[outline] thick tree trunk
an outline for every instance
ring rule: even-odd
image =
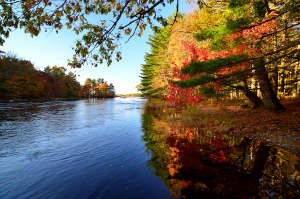
[[[274,92],[277,97],[278,91],[278,66],[276,65],[274,69],[274,72],[272,78],[273,78],[274,86]],[[277,64],[276,62],[275,64]]]
[[[254,63],[255,73],[256,76],[258,80],[260,86],[260,90],[262,95],[262,100],[265,108],[269,109],[270,110],[280,110],[284,109],[284,108],[279,101],[272,87],[272,85],[268,76],[268,75],[267,71],[265,67],[265,63],[263,59],[259,59]]]
[[[253,108],[258,108],[262,106],[263,104],[261,99],[254,93],[248,89],[244,90],[244,93],[247,98],[253,103]]]
[[[253,105],[253,108],[258,108],[262,106],[263,106],[263,102],[262,101],[255,93],[250,90],[249,89],[247,86],[243,87],[244,86],[239,86],[238,89],[243,91],[243,92],[248,99],[250,100]]]
[[[296,75],[296,79],[298,80],[296,83],[296,93],[295,97],[298,98],[300,98],[300,80],[299,82],[300,78],[300,64],[298,63],[296,67],[296,72],[295,70]]]

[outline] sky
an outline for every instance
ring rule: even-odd
[[[140,74],[141,66],[144,62],[144,57],[145,53],[150,51],[150,46],[146,42],[151,31],[152,30],[146,30],[142,37],[134,37],[127,43],[121,41],[121,46],[122,60],[119,62],[114,61],[111,66],[108,67],[104,64],[97,67],[86,65],[79,69],[72,69],[67,66],[67,60],[72,58],[73,52],[72,47],[74,46],[76,39],[76,35],[70,30],[64,29],[57,34],[55,31],[47,32],[42,32],[36,37],[32,37],[28,34],[25,34],[24,31],[19,29],[12,32],[0,50],[14,54],[18,57],[31,61],[37,69],[42,70],[47,66],[62,66],[75,73],[78,81],[82,84],[84,83],[85,79],[90,78],[95,79],[102,78],[109,83],[112,83],[115,87],[117,94],[137,93],[136,87],[140,82]],[[175,12],[175,4],[163,8],[163,16],[168,16]],[[185,3],[185,1],[180,1],[180,9],[181,13],[188,12],[189,8]]]

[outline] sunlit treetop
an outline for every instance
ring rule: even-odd
[[[228,44],[224,38],[225,38],[235,33],[245,30],[250,30],[252,31],[272,21],[277,21],[279,27],[283,27],[283,28],[277,32],[273,32],[269,34],[261,35],[261,37],[256,39],[262,40],[267,37],[272,37],[285,30],[292,28],[299,28],[300,20],[299,8],[300,4],[299,0],[224,0],[222,6],[218,6],[217,9],[221,9],[224,11],[222,16],[225,20],[225,23],[202,30],[194,36],[199,41],[210,39],[211,43],[210,48],[213,50],[222,50],[228,48]],[[206,6],[213,8],[216,5],[210,4],[214,1],[207,1]],[[231,44],[232,45],[239,43],[241,38],[237,37]],[[288,21],[291,25],[288,27],[284,27],[283,26],[284,20]],[[200,1],[200,7],[202,5]]]
[[[36,36],[42,31],[54,30],[58,33],[62,28],[66,27],[76,33],[79,37],[74,47],[74,54],[73,59],[68,62],[73,67],[79,67],[90,61],[92,65],[96,66],[105,62],[110,65],[113,59],[120,60],[122,56],[118,50],[119,40],[126,35],[128,39],[136,35],[141,36],[147,26],[154,28],[155,21],[165,25],[166,21],[160,13],[160,9],[164,7],[168,4],[174,3],[178,12],[179,1],[169,0],[0,0],[0,44],[4,44],[5,38],[9,37],[10,32],[19,28],[24,29],[26,33]]]

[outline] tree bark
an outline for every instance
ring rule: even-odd
[[[274,69],[274,72],[272,77],[274,84],[274,92],[277,97],[278,91],[278,68],[277,63],[275,63],[276,65]]]
[[[297,81],[296,84],[296,93],[295,97],[298,98],[300,98],[300,81]],[[296,72],[295,70],[296,75],[296,79],[299,80],[300,78],[300,67],[299,62],[296,67]]]
[[[284,108],[279,101],[272,87],[272,85],[268,76],[268,73],[265,67],[265,63],[263,59],[261,58],[262,59],[258,59],[254,64],[255,74],[258,80],[260,86],[260,90],[262,95],[262,100],[265,108],[276,111],[279,110],[283,110]]]
[[[240,90],[242,90],[246,97],[250,100],[253,105],[254,110],[256,108],[262,107],[263,105],[263,103],[261,99],[253,92],[246,86],[245,87],[241,86],[238,86],[240,87],[236,87]]]

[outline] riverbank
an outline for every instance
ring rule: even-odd
[[[0,99],[0,103],[6,103],[23,102],[40,102],[57,101],[74,101],[79,100],[90,99],[92,98],[81,98],[77,97],[79,98],[47,98],[31,99]],[[113,97],[104,97],[107,98],[115,98]],[[98,99],[104,99],[102,98],[95,98]]]
[[[23,102],[39,102],[56,101],[74,101],[82,99],[80,98],[40,98],[36,99],[0,99],[0,103],[6,103]]]
[[[141,94],[135,93],[131,94],[118,94],[115,96],[120,97],[141,97]]]
[[[209,104],[190,107],[173,107],[163,102],[153,100],[147,104],[147,109],[154,110],[161,112],[160,114],[164,114],[164,120],[176,126],[183,126],[187,128],[195,128],[199,129],[199,133],[207,132],[222,133],[222,134],[244,136],[251,138],[259,138],[265,141],[282,147],[299,155],[300,153],[300,101],[298,100],[282,102],[286,108],[284,111],[275,113],[260,109],[256,109],[254,110],[235,105],[227,105],[227,106],[215,104],[213,105]]]

